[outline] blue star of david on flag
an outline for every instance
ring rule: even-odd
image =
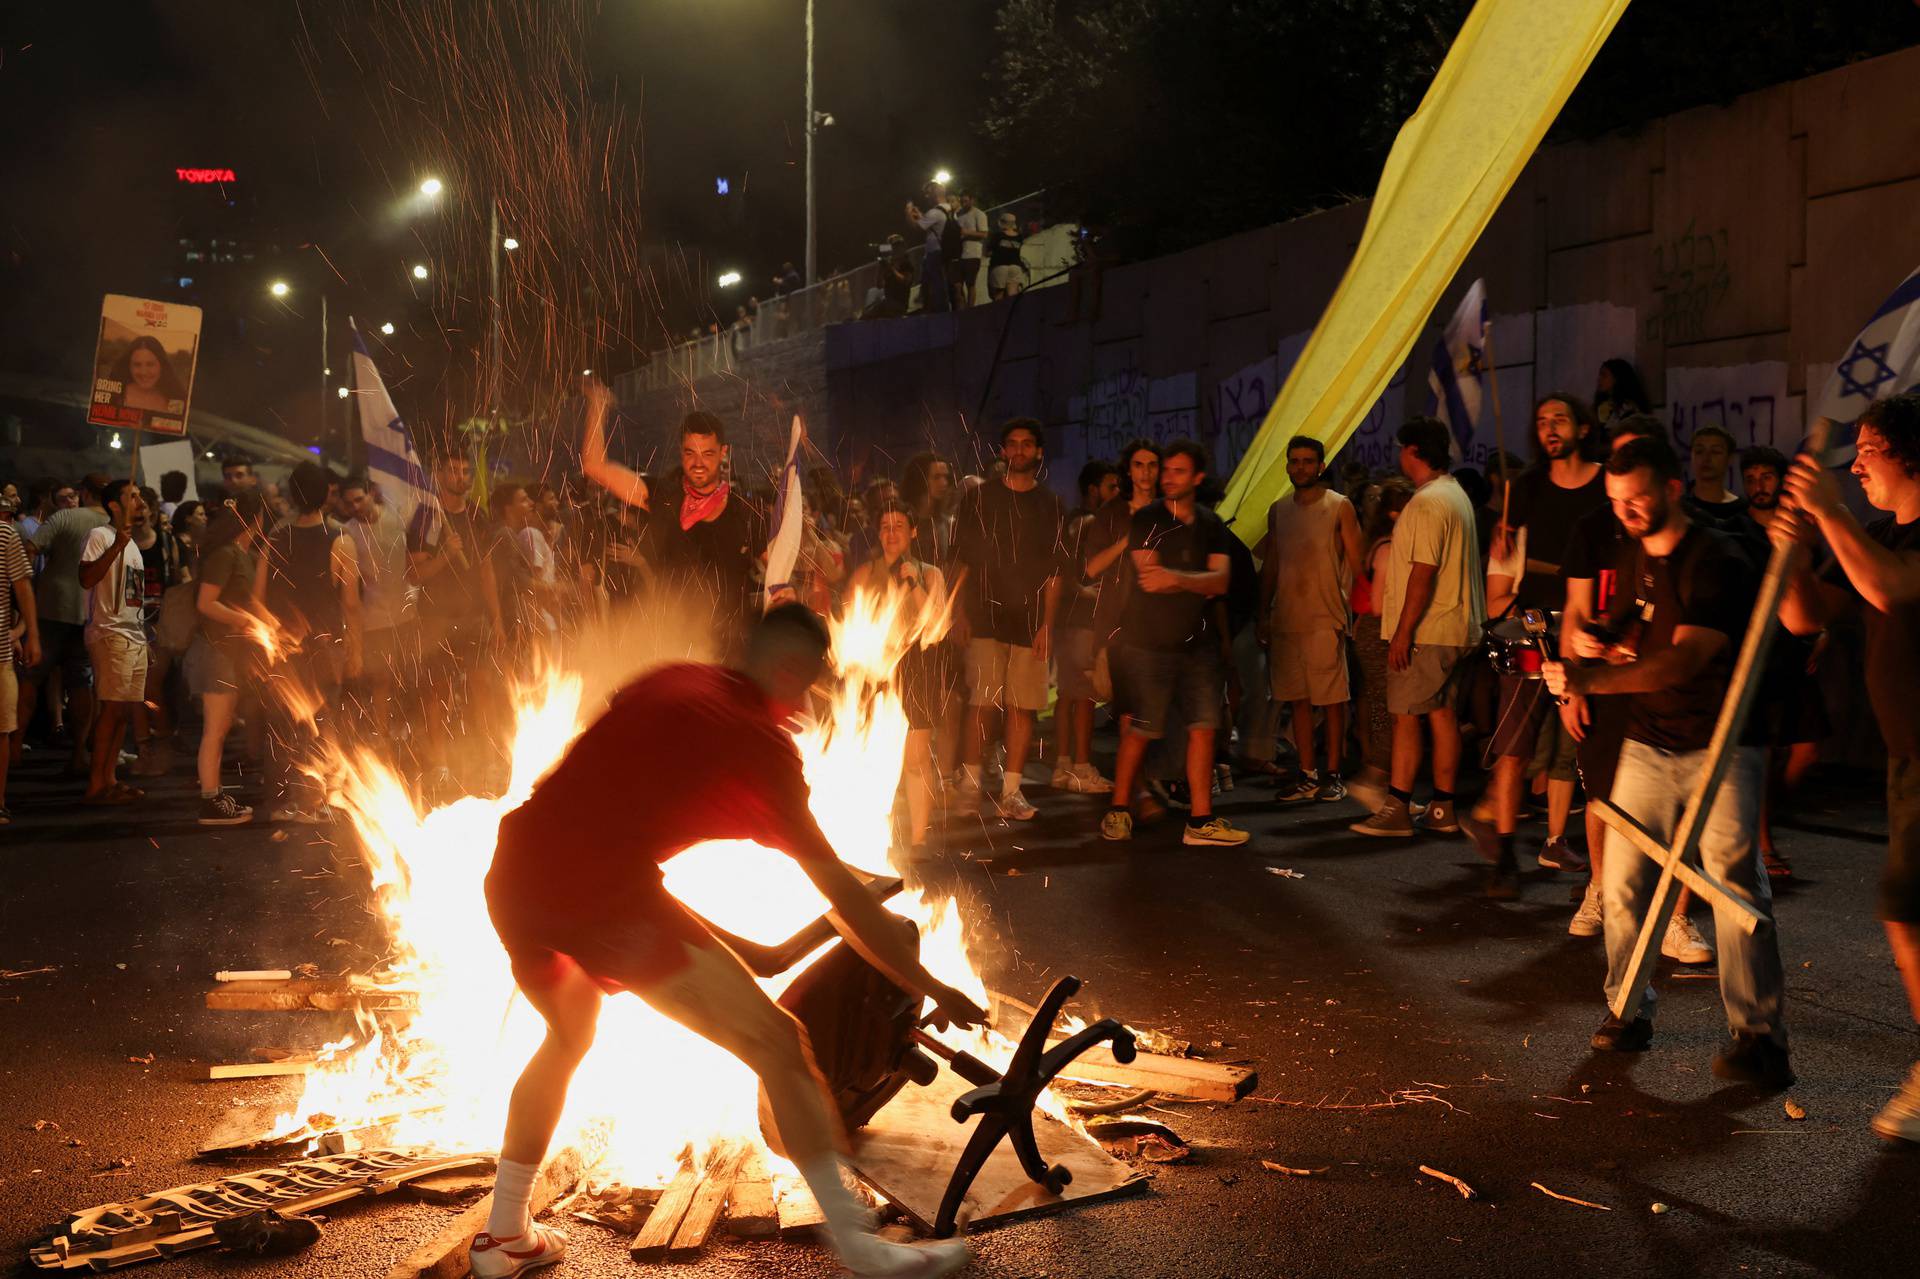
[[[1843,393],[1862,397],[1869,400],[1874,399],[1879,387],[1896,380],[1898,376],[1886,361],[1891,344],[1884,342],[1870,348],[1857,339],[1852,350],[1836,367],[1836,374],[1841,380]],[[1869,363],[1867,376],[1863,379],[1855,370],[1862,360]]]

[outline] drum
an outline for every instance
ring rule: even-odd
[[[1498,674],[1526,679],[1541,679],[1544,657],[1541,648],[1542,640],[1551,648],[1555,644],[1554,633],[1557,629],[1558,615],[1552,613],[1549,632],[1541,638],[1529,631],[1521,616],[1508,616],[1490,624],[1485,631],[1483,644],[1490,665]]]

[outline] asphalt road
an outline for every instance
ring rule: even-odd
[[[1913,1060],[1917,1040],[1872,909],[1884,811],[1872,779],[1826,778],[1800,805],[1786,845],[1801,874],[1779,902],[1801,1122],[1788,1119],[1781,1099],[1718,1086],[1707,1066],[1725,1025],[1713,981],[1666,972],[1657,1044],[1637,1058],[1596,1058],[1585,1042],[1602,1015],[1600,944],[1566,937],[1569,879],[1539,871],[1517,905],[1478,899],[1478,864],[1464,840],[1370,841],[1345,833],[1358,805],[1274,812],[1268,790],[1242,784],[1220,807],[1257,833],[1247,850],[1182,849],[1173,823],[1122,846],[1091,839],[1100,801],[1034,789],[1043,817],[1031,826],[960,822],[934,875],[964,894],[993,985],[1031,1001],[1065,971],[1088,982],[1078,1008],[1220,1047],[1211,1055],[1258,1065],[1258,1097],[1232,1105],[1168,1105],[1162,1114],[1197,1150],[1190,1164],[1156,1166],[1148,1194],[978,1233],[976,1275],[1157,1276],[1912,1274],[1920,1153],[1884,1153],[1866,1125]],[[255,1043],[317,1044],[341,1028],[330,1018],[207,1013],[200,1002],[212,971],[312,958],[332,972],[367,966],[380,952],[378,929],[361,908],[348,847],[337,851],[302,829],[277,842],[268,828],[198,829],[185,770],[159,784],[147,811],[79,809],[76,790],[39,760],[16,771],[12,826],[0,831],[0,970],[54,969],[0,980],[0,1241],[19,1259],[37,1230],[70,1210],[217,1174],[190,1156],[229,1111],[291,1091],[288,1081],[196,1082],[198,1064],[238,1059]],[[303,1255],[265,1262],[207,1253],[151,1265],[169,1275],[377,1277],[453,1211],[398,1196],[329,1210],[325,1239]],[[838,1273],[821,1247],[719,1239],[685,1276]],[[621,1279],[634,1273],[621,1236],[575,1221],[569,1274]],[[1415,1171],[1424,1162],[1472,1183],[1477,1201]],[[1331,1172],[1300,1180],[1263,1170],[1262,1159]],[[1434,1099],[1370,1109],[1406,1089]],[[1548,1199],[1533,1182],[1611,1210]]]

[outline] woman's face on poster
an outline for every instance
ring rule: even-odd
[[[161,361],[152,351],[145,348],[137,348],[131,354],[129,365],[134,384],[142,389],[150,390],[156,388],[161,376]]]

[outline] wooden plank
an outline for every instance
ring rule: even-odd
[[[748,1152],[737,1173],[727,1201],[726,1225],[729,1233],[741,1238],[760,1238],[774,1235],[780,1229],[780,1218],[774,1198],[770,1176],[763,1153],[756,1145]]]
[[[679,1225],[686,1214],[704,1177],[701,1170],[689,1166],[683,1169],[670,1183],[640,1230],[631,1241],[629,1251],[635,1261],[656,1262],[665,1256],[672,1243]]]
[[[1684,863],[1675,867],[1674,874],[1688,887],[1708,900],[1722,899],[1737,911],[1742,931],[1752,934],[1765,917],[1748,902],[1734,894],[1725,885],[1694,866]],[[1604,800],[1590,800],[1596,814],[1611,828],[1617,831],[1658,864],[1664,865],[1670,858],[1670,850],[1636,820]]]
[[[812,1238],[825,1224],[824,1214],[804,1181],[796,1181],[784,1189],[778,1201],[777,1208],[779,1233],[783,1239],[800,1240]]]
[[[1630,1022],[1637,1016],[1660,953],[1660,946],[1677,900],[1677,868],[1688,864],[1695,854],[1713,803],[1731,765],[1760,685],[1758,679],[1777,628],[1775,623],[1795,549],[1776,545],[1772,549],[1738,655],[1704,759],[1674,833],[1670,854],[1665,861],[1612,1011],[1621,1022]],[[1824,460],[1830,426],[1826,419],[1818,419],[1809,427],[1803,447],[1811,456]],[[1713,891],[1709,897],[1738,901]]]
[[[387,1279],[464,1279],[468,1272],[468,1250],[474,1236],[485,1228],[494,1198],[490,1192],[388,1270]],[[536,1219],[554,1200],[571,1191],[583,1174],[588,1162],[579,1146],[569,1145],[548,1160],[534,1184],[529,1208]]]
[[[408,1182],[405,1188],[411,1193],[430,1202],[452,1205],[466,1204],[474,1195],[485,1193],[491,1189],[495,1173],[493,1160],[489,1159],[477,1167],[431,1174]]]
[[[318,978],[295,978],[283,980],[237,980],[220,983],[204,994],[206,1008],[217,1011],[343,1011],[396,1012],[417,1010],[418,1000],[416,992],[384,990],[364,976]]]
[[[314,1063],[312,1056],[301,1056],[278,1061],[210,1064],[207,1068],[206,1079],[213,1080],[304,1075],[312,1070]]]
[[[1062,1078],[1140,1088],[1148,1088],[1174,1095],[1204,1100],[1231,1102],[1251,1092],[1257,1084],[1257,1072],[1251,1068],[1225,1065],[1187,1058],[1162,1056],[1140,1052],[1132,1063],[1118,1063],[1104,1045],[1090,1049],[1060,1073]]]
[[[686,1261],[696,1256],[704,1246],[725,1206],[746,1152],[742,1145],[731,1143],[713,1152],[707,1162],[705,1176],[673,1236],[667,1255],[670,1261]]]
[[[949,1071],[943,1071],[932,1086],[906,1088],[855,1136],[851,1165],[856,1176],[906,1215],[922,1232],[931,1230],[957,1160],[978,1121],[958,1125],[951,1117],[951,1105],[971,1086]],[[1042,1115],[1035,1120],[1036,1141],[1043,1158],[1071,1169],[1073,1180],[1057,1197],[1027,1178],[1011,1148],[1003,1141],[990,1157],[962,1202],[959,1217],[975,1226],[1046,1213],[1135,1191],[1143,1186],[1147,1176],[1108,1156],[1095,1142]]]

